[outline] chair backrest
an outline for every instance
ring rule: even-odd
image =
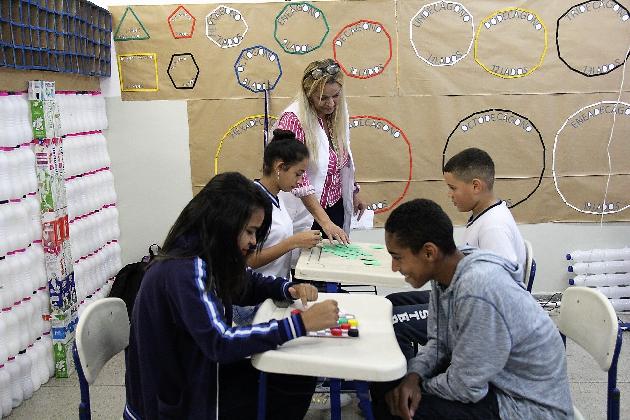
[[[603,371],[608,371],[614,359],[619,327],[617,317],[612,305],[604,295],[595,289],[586,287],[569,287],[564,292],[562,297],[558,325],[561,333],[570,338],[588,352],[598,364]]]
[[[535,261],[533,257],[533,249],[531,244],[528,240],[524,240],[525,247],[526,251],[526,260],[524,272],[524,278],[523,282],[527,290],[527,291],[531,292],[533,285],[534,280],[536,271],[536,265]]]
[[[127,347],[129,339],[130,325],[126,306],[123,300],[116,298],[103,298],[92,303],[85,309],[81,315],[77,326],[75,338],[77,351],[86,381],[90,384],[94,382],[104,365],[114,356]]]

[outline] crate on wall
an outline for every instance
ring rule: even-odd
[[[85,0],[1,0],[0,5],[0,67],[7,67],[24,70],[45,70],[94,76],[108,77],[111,73],[111,44],[112,18],[110,12]]]

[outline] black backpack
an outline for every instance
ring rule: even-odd
[[[132,309],[145,272],[148,265],[154,258],[160,249],[158,245],[154,244],[149,247],[149,255],[144,256],[140,261],[126,265],[116,274],[114,282],[109,293],[109,297],[116,297],[122,299],[126,305],[129,318],[131,320]]]

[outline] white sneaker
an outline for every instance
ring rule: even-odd
[[[317,392],[313,394],[313,395],[309,409],[316,410],[326,410],[331,408],[330,397],[330,392]],[[343,407],[347,405],[351,402],[352,398],[350,394],[344,393],[340,393],[340,406]]]

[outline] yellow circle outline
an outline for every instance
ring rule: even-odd
[[[533,11],[516,7],[501,9],[483,19],[479,24],[474,41],[474,59],[484,70],[493,75],[503,78],[508,79],[524,77],[530,74],[535,70],[542,65],[548,46],[547,27],[540,17]],[[502,13],[511,11],[512,9],[531,14],[540,22],[544,30],[544,49],[540,57],[539,63],[522,75],[503,75],[490,70],[480,61],[478,59],[477,51],[479,35],[484,23]]]
[[[263,114],[254,114],[256,115],[251,115],[243,118],[237,122],[232,125],[223,136],[218,146],[215,154],[214,163],[214,175],[218,175],[218,162],[220,154],[223,144],[227,137],[232,131],[232,130],[245,121],[251,119],[263,118],[266,116]],[[274,119],[278,120],[279,117],[273,115],[269,115],[269,120]]]

